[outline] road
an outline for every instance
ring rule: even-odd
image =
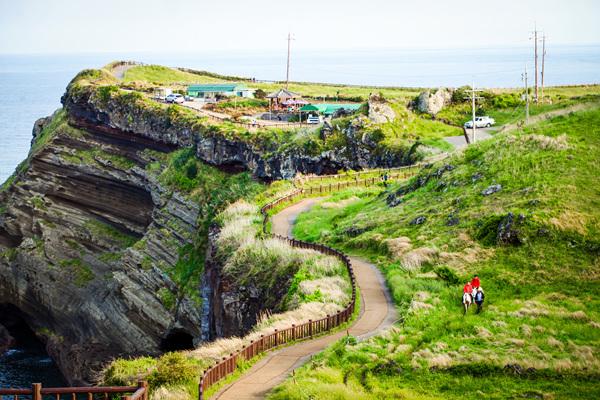
[[[297,368],[307,361],[311,355],[323,350],[328,346],[346,335],[346,331],[341,331],[312,340],[303,342],[269,353],[253,366],[240,378],[220,391],[212,398],[223,400],[229,399],[234,400],[263,399],[274,387],[285,380],[293,370]],[[363,259],[351,256],[351,262],[353,266],[361,296],[361,313],[352,326],[348,329],[348,333],[361,339],[367,338],[392,325],[397,318],[397,314],[386,287],[384,279],[377,267]],[[308,210],[320,200],[312,198],[304,200],[283,210],[272,218],[272,231],[277,234],[284,235],[290,235],[295,219],[300,213]]]

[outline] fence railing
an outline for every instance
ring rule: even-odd
[[[369,169],[361,171],[356,171],[348,174],[344,173],[339,174],[319,175],[310,175],[302,176],[295,178],[295,181],[305,181],[318,180],[322,181],[328,179],[341,179],[345,178],[349,179],[358,177],[358,176],[376,173],[380,173],[392,171],[397,171],[402,170],[413,171],[417,170],[423,166],[423,163],[412,164],[412,165],[396,167],[384,168]]]
[[[261,353],[279,347],[288,343],[313,337],[329,331],[349,321],[355,309],[356,301],[356,279],[349,257],[339,251],[325,245],[306,242],[285,237],[280,235],[272,234],[271,236],[286,242],[296,248],[315,250],[327,255],[337,257],[346,267],[351,281],[352,293],[351,299],[345,308],[336,313],[317,320],[311,320],[299,325],[292,325],[286,329],[276,330],[268,335],[261,335],[260,339],[253,341],[236,353],[231,354],[220,361],[204,372],[199,384],[199,399],[204,400],[204,394],[208,388],[236,371],[239,362],[243,360],[249,360]],[[263,217],[263,231],[267,234],[268,211],[280,204],[289,201],[303,194],[303,189],[296,189],[295,191],[271,202],[261,208],[261,213]]]
[[[78,400],[84,398],[87,400],[96,400],[100,399],[105,400],[114,399],[114,395],[122,395],[121,400],[148,400],[148,385],[146,381],[140,381],[137,386],[86,387],[66,387],[44,388],[41,383],[33,383],[31,388],[21,389],[7,389],[0,388],[0,398],[4,400],[8,397],[17,400],[23,399],[40,400],[51,398],[55,400]]]
[[[356,304],[356,279],[349,257],[343,253],[328,246],[316,243],[310,243],[275,234],[270,236],[286,242],[296,248],[316,250],[324,254],[336,257],[346,266],[351,281],[352,291],[352,297],[346,307],[334,315],[328,315],[324,318],[317,320],[310,320],[300,325],[296,325],[280,330],[275,329],[273,333],[266,335],[261,335],[259,340],[253,341],[236,353],[232,353],[205,371],[201,378],[199,385],[199,399],[203,400],[205,391],[218,382],[236,371],[240,361],[252,359],[259,354],[291,342],[310,338],[333,329],[349,321],[354,311]],[[263,217],[262,229],[264,233],[268,234],[269,211],[284,203],[289,202],[304,195],[329,192],[353,186],[370,185],[380,180],[374,177],[366,179],[341,182],[306,188],[298,188],[288,194],[278,198],[262,207],[260,211]],[[417,166],[395,168],[405,170],[394,175],[394,177],[407,177],[416,173],[416,169],[411,172],[410,168],[419,168]]]

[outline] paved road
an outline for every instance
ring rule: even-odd
[[[311,355],[320,351],[329,345],[346,335],[346,331],[342,331],[313,340],[304,342],[267,354],[239,379],[219,392],[214,398],[222,400],[230,399],[234,400],[261,399],[265,397],[270,390],[285,380],[292,371],[302,365]],[[350,257],[360,290],[362,306],[360,315],[355,323],[349,329],[349,333],[361,339],[374,335],[382,329],[390,326],[397,318],[396,311],[387,291],[384,280],[380,272],[375,266],[360,258]],[[298,214],[311,208],[319,199],[312,199],[304,200],[276,214],[272,219],[272,232],[282,235],[290,235],[293,224]]]
[[[461,148],[467,145],[464,135],[456,136],[445,137],[444,139],[451,144],[455,146],[455,148]],[[480,128],[476,130],[476,137],[477,141],[485,140],[491,137],[490,131],[495,128]],[[469,137],[473,136],[469,129]]]

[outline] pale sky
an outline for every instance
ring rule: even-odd
[[[47,53],[173,51],[189,51],[282,49],[288,30],[295,35],[294,47],[303,49],[402,48],[435,48],[527,45],[529,33],[536,22],[554,44],[585,44],[600,43],[600,1],[586,0],[506,0],[500,1],[470,0],[388,1],[378,0],[100,0],[0,0],[0,53]]]

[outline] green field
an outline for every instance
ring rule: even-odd
[[[351,190],[338,194],[299,218],[294,233],[298,238],[326,243],[373,260],[382,268],[403,321],[392,330],[364,342],[338,343],[311,361],[271,395],[273,399],[305,399],[464,398],[468,391],[482,398],[551,398],[588,399],[600,397],[600,274],[600,187],[596,184],[600,157],[600,113],[599,109],[559,117],[482,142],[426,170],[407,184],[397,184],[387,190]],[[487,297],[483,313],[463,316],[460,301],[462,283],[479,273]],[[502,185],[500,190],[487,196],[481,193],[492,185]]]

